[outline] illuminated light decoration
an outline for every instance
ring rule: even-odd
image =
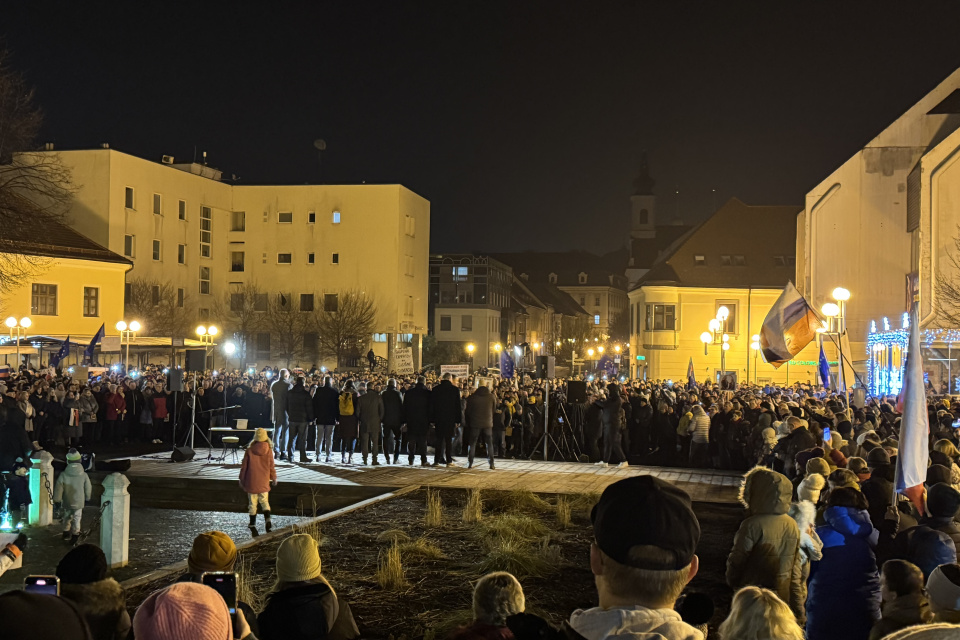
[[[889,320],[887,317],[883,317],[882,320],[884,331],[890,331],[890,325]]]
[[[870,331],[871,333],[875,333],[877,330],[877,325],[875,320],[871,320]]]
[[[908,329],[909,327],[909,314],[908,312],[904,312],[902,316],[902,328],[904,329]]]
[[[867,337],[867,377],[870,395],[897,395],[902,385],[903,373],[909,340],[909,322],[903,329],[877,331],[877,322],[871,322],[871,330]],[[936,344],[946,345],[960,343],[960,328],[932,328],[922,330],[920,337],[922,345],[928,348]],[[882,319],[884,326],[889,327],[889,322],[887,318]]]

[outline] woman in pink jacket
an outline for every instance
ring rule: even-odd
[[[277,476],[274,463],[273,446],[269,439],[266,431],[259,427],[255,432],[253,441],[246,451],[241,466],[239,480],[241,488],[248,494],[249,516],[250,520],[249,525],[251,533],[254,537],[259,535],[256,525],[256,518],[258,503],[263,513],[267,532],[272,531],[271,514],[268,498],[269,491],[277,482]]]

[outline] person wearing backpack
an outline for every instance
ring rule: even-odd
[[[359,398],[353,380],[348,380],[340,394],[338,400],[339,423],[336,431],[343,464],[347,464],[351,462],[357,440],[359,436],[359,422],[356,409]]]

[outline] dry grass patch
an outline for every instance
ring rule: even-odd
[[[549,528],[539,519],[531,516],[520,514],[504,514],[485,519],[478,524],[474,533],[481,539],[493,544],[499,541],[526,541],[543,537],[549,534]]]
[[[424,520],[426,527],[441,527],[443,520],[443,507],[439,490],[428,489],[426,492],[426,508]]]
[[[556,504],[556,524],[559,529],[567,529],[571,524],[571,507],[568,499],[564,496],[558,496]]]
[[[407,583],[404,572],[399,544],[395,543],[385,551],[381,551],[378,560],[378,567],[376,573],[376,580],[380,587],[385,590],[395,591],[406,587]]]
[[[425,559],[439,559],[444,557],[442,550],[435,544],[425,537],[421,537],[414,541],[399,544],[400,551],[403,557],[417,557]]]
[[[498,540],[492,544],[486,556],[476,566],[479,573],[484,574],[494,571],[506,571],[521,579],[531,577],[546,577],[559,572],[559,553],[557,549],[549,546],[547,538],[540,544],[514,538]]]
[[[313,521],[302,524],[293,525],[292,534],[306,534],[313,538],[318,546],[323,546],[325,537],[321,530],[320,522],[316,521]]]
[[[492,511],[504,513],[521,513],[544,514],[550,513],[553,509],[551,504],[529,490],[524,489],[505,492],[497,492],[487,498],[487,505]]]
[[[377,535],[376,540],[379,543],[385,543],[385,542],[402,544],[410,542],[410,536],[402,530],[396,529],[390,529],[384,531]]]
[[[480,489],[470,489],[467,494],[467,501],[462,514],[462,521],[465,523],[477,523],[482,519],[483,511],[483,502]]]
[[[598,492],[592,492],[574,495],[570,499],[570,506],[572,514],[577,514],[589,519],[592,509],[599,501],[601,494]]]

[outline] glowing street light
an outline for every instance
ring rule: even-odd
[[[135,333],[141,330],[142,326],[138,321],[133,320],[128,323],[122,320],[117,322],[116,329],[121,333],[121,344],[125,339],[126,345],[124,361],[124,367],[125,371],[129,371],[129,353],[130,343]]]
[[[828,302],[822,305],[821,310],[822,314],[827,317],[835,317],[839,316],[840,310],[839,306],[837,304]]]
[[[21,361],[20,358],[20,341],[22,336],[25,336],[27,330],[32,324],[30,317],[24,317],[18,320],[16,317],[10,316],[5,321],[6,326],[8,327],[11,339],[12,341],[14,333],[16,333],[17,345],[16,343],[17,352],[17,368],[18,372]]]
[[[838,287],[833,290],[832,295],[835,300],[842,302],[847,302],[850,298],[850,291],[842,287]]]
[[[215,337],[218,333],[218,328],[213,325],[206,326],[202,325],[198,325],[195,331],[205,348],[205,355],[208,347],[214,347],[214,341]],[[212,357],[211,368],[215,369],[215,350],[211,352]]]

